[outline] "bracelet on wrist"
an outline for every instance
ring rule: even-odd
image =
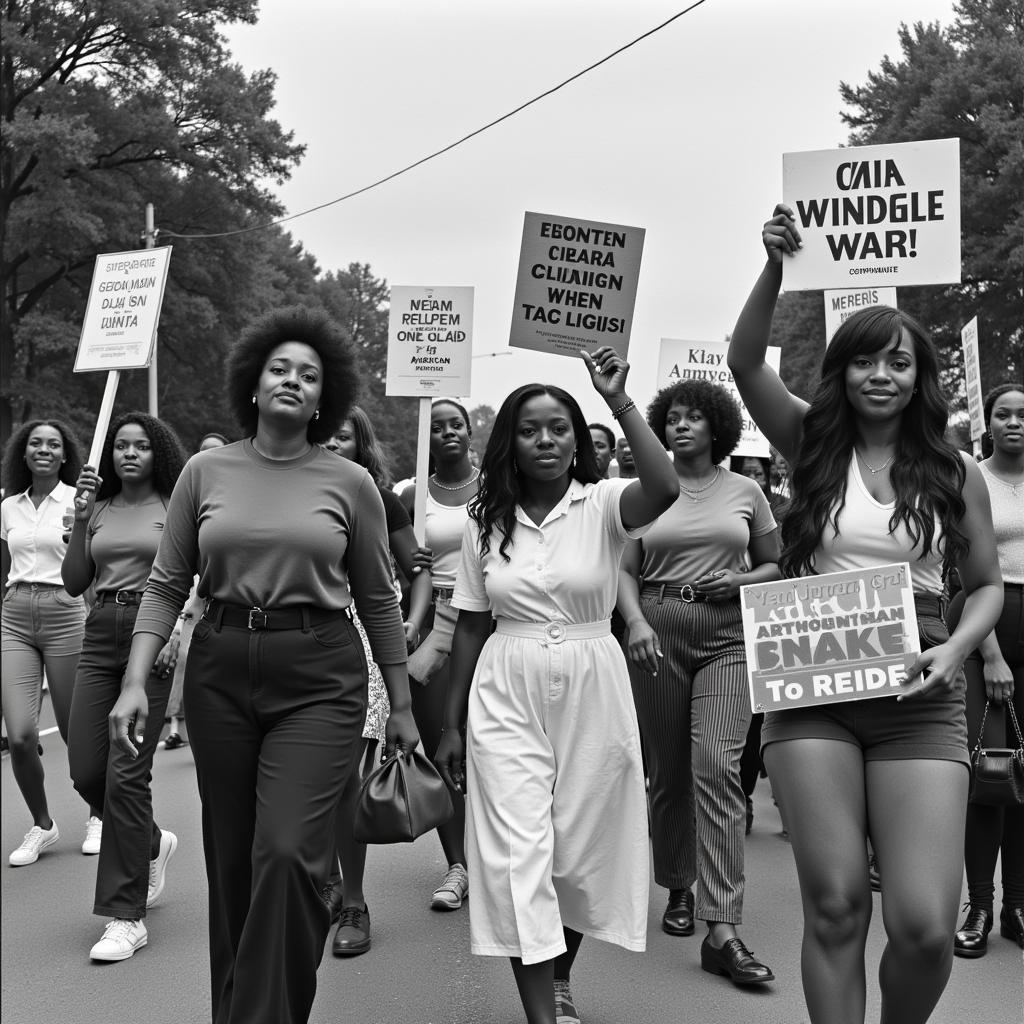
[[[630,399],[617,408],[611,411],[611,415],[614,420],[618,420],[626,413],[632,409],[636,408],[634,401]]]

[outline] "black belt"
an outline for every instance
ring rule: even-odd
[[[1019,591],[1024,591],[1024,583],[1018,583],[1008,582],[1004,581],[1003,585],[1004,589],[1011,589]]]
[[[916,614],[944,619],[944,602],[940,596],[932,593],[914,593],[913,597]]]
[[[710,597],[706,593],[696,590],[693,584],[686,583],[680,586],[676,586],[665,584],[645,584],[641,591],[642,596],[654,598],[660,603],[667,598],[681,601],[685,603],[700,603],[709,601]]]
[[[96,597],[96,605],[103,605],[111,601],[117,605],[128,606],[135,606],[140,604],[145,591],[121,590],[107,590],[97,592]]]
[[[305,605],[266,609],[256,606],[244,606],[211,600],[202,617],[218,628],[222,626],[272,631],[309,628],[342,617],[352,619],[351,608],[337,609],[327,609],[309,605]]]

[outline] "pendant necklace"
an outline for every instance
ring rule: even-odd
[[[857,454],[860,458],[863,465],[872,475],[876,475],[888,467],[894,460],[896,456],[895,452],[886,459],[881,466],[875,468],[868,464],[864,456],[857,450]]]
[[[688,487],[680,481],[679,484],[680,489],[688,495],[692,501],[696,502],[704,499],[699,499],[696,495],[708,490],[717,480],[721,471],[720,467],[716,465],[714,468],[714,472],[710,480],[702,486],[695,488]]]
[[[448,491],[458,491],[468,486],[477,480],[480,474],[479,469],[474,467],[473,475],[463,482],[453,486],[442,483],[438,479],[436,473],[431,475],[429,479],[439,488]]]

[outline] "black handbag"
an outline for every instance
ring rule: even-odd
[[[417,748],[409,756],[397,751],[369,774],[362,784],[357,801],[353,825],[353,836],[358,841],[370,844],[384,844],[408,842],[448,821],[455,811],[447,785],[433,765]]]
[[[982,720],[977,743],[971,755],[971,783],[969,801],[976,804],[1009,806],[1024,805],[1024,741],[1012,702],[1006,700],[1005,705],[1010,716],[1018,741],[1018,748],[982,747],[989,704],[987,700]]]

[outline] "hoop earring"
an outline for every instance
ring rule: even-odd
[[[257,399],[255,394],[253,394],[252,397],[252,404],[255,405],[257,404]]]
[[[320,413],[319,409],[316,409],[313,416],[314,421],[318,420],[320,415]]]

